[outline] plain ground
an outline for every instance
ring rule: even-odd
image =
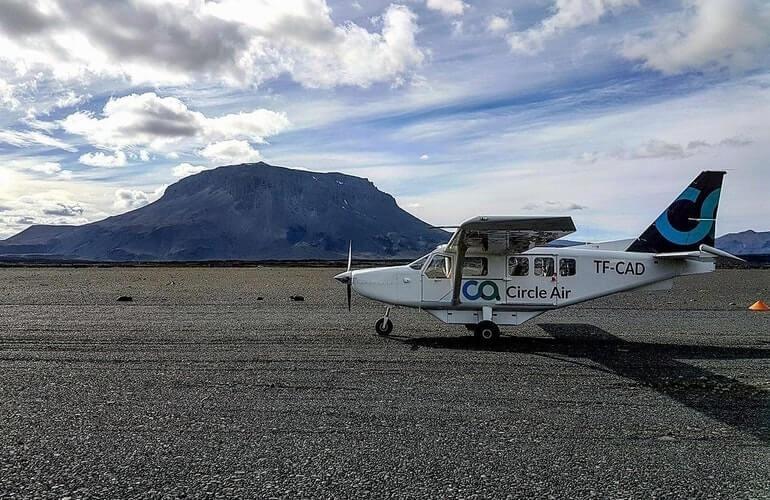
[[[384,308],[355,296],[352,314],[345,307],[344,287],[332,280],[335,269],[271,268],[0,268],[0,497],[310,497],[602,497],[625,498],[682,497],[770,498],[770,313],[750,313],[745,308],[759,298],[770,300],[770,271],[719,271],[715,274],[679,279],[673,292],[624,294],[545,314],[518,328],[503,329],[510,335],[493,348],[478,348],[460,327],[442,325],[424,312],[394,310],[395,332],[391,338],[376,337],[372,327]],[[117,303],[118,295],[133,295],[134,303]],[[288,300],[294,294],[304,295],[304,303]]]

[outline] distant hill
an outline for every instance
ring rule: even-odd
[[[770,232],[756,232],[752,230],[743,231],[743,232],[727,234],[716,239],[716,246],[719,248],[736,255],[770,255]]]
[[[363,258],[411,258],[424,254],[448,240],[449,233],[432,227],[398,207],[393,197],[380,191],[369,180],[339,173],[318,173],[277,167],[262,163],[216,168],[185,178],[170,186],[159,200],[137,210],[82,226],[34,226],[0,243],[0,255],[22,255],[52,258],[106,261],[153,261],[342,259],[347,256],[348,242],[352,240],[355,256]]]

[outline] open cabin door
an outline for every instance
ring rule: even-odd
[[[452,281],[451,302],[456,305],[460,305],[463,295],[464,277],[459,271],[468,252],[480,251],[486,254],[504,256],[524,252],[534,248],[541,247],[554,240],[568,235],[575,231],[574,222],[568,217],[509,217],[479,216],[463,222],[455,232],[446,247],[447,252],[456,256],[455,271]],[[542,272],[540,276],[534,276],[535,256],[531,259],[532,274],[528,276],[505,276],[502,285],[511,280],[514,287],[539,287],[538,290],[545,288],[549,280],[557,281],[555,276],[556,256],[544,254],[543,258],[550,258],[555,275],[549,276]],[[556,303],[549,297],[543,297],[543,292],[525,292],[523,298],[518,297],[518,292],[509,298],[508,293],[515,291],[507,288],[500,298],[506,303],[519,303],[534,305],[552,305]],[[496,284],[491,281],[484,285],[488,297]],[[537,264],[547,269],[547,261],[538,261]]]

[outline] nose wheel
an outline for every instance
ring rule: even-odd
[[[378,335],[383,336],[388,336],[393,330],[393,324],[389,317],[390,309],[389,306],[386,310],[385,315],[381,318],[375,323],[375,329]]]
[[[383,336],[389,336],[393,329],[393,324],[391,320],[387,318],[380,318],[375,325],[375,329],[378,335]]]
[[[493,321],[482,321],[477,324],[474,331],[474,335],[476,339],[485,344],[490,344],[496,342],[500,335],[500,329]]]

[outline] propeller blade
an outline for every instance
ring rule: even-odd
[[[349,243],[349,250],[347,267],[347,271],[349,271],[351,270],[352,262],[352,239]]]
[[[347,302],[348,310],[351,311],[352,307],[351,308],[352,298],[352,283],[349,282],[346,286],[347,292]]]

